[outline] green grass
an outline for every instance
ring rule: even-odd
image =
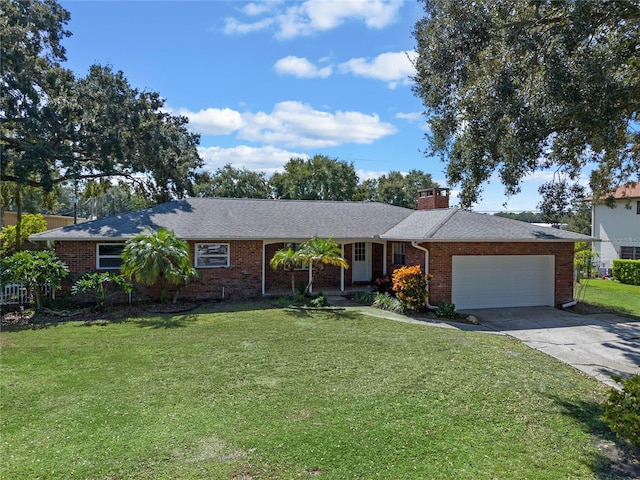
[[[52,325],[38,329],[2,332],[0,424],[1,428],[0,479],[125,479],[201,478],[206,479],[285,479],[317,477],[324,479],[498,479],[601,478],[608,464],[602,445],[611,445],[611,436],[600,418],[604,387],[594,380],[508,337],[401,323],[351,314],[257,309],[242,311],[139,318],[116,324],[86,326],[80,322]]]
[[[576,293],[578,299],[593,304],[611,308],[626,313],[640,317],[640,286],[628,285],[613,280],[595,279],[583,279],[577,288]]]

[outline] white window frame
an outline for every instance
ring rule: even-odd
[[[194,260],[196,268],[229,268],[230,264],[230,243],[212,242],[208,242],[206,243],[195,243],[195,249]],[[199,247],[209,247],[211,246],[226,246],[226,254],[211,254],[199,255]],[[200,259],[204,257],[211,258],[225,258],[226,260],[224,265],[200,265]]]
[[[97,243],[96,246],[96,270],[121,270],[121,265],[122,259],[121,254],[117,255],[100,255],[100,247],[105,246],[116,247],[120,247],[124,250],[125,244],[123,243]],[[116,266],[101,266],[101,259],[112,259],[116,258],[120,259],[120,265]]]
[[[392,263],[395,265],[406,265],[406,244],[401,242],[394,242],[392,252]],[[402,256],[402,262],[400,263],[396,262],[396,256]]]
[[[364,242],[355,242],[354,245],[354,261],[358,261],[362,262],[367,261],[366,254],[366,243]]]

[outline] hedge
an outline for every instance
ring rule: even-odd
[[[640,285],[640,260],[622,260],[618,259],[613,261],[613,265],[612,272],[614,279],[622,283],[634,285]]]

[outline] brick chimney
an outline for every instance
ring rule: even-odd
[[[425,210],[444,209],[449,208],[449,188],[428,188],[430,189],[418,190],[418,210]]]

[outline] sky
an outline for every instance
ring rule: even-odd
[[[447,185],[444,162],[426,155],[428,129],[421,100],[411,92],[415,41],[411,33],[417,20],[423,17],[422,2],[397,0],[215,1],[108,1],[72,0],[59,2],[72,15],[67,27],[73,35],[64,41],[67,55],[66,67],[83,77],[94,63],[122,71],[135,89],[158,92],[166,101],[167,111],[188,117],[191,130],[201,135],[200,155],[205,162],[204,170],[212,172],[226,165],[271,174],[282,169],[291,158],[310,158],[317,154],[352,163],[361,181],[395,171],[407,172],[415,168],[431,175],[442,186],[452,186],[452,205],[456,205],[456,186]],[[525,178],[521,194],[507,199],[498,178],[485,185],[481,200],[473,210],[486,212],[536,210],[540,199],[537,188],[548,176],[544,174]]]

